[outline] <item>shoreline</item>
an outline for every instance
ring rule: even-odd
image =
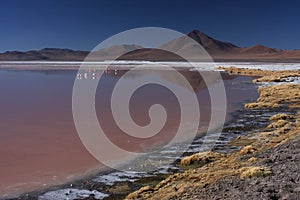
[[[78,70],[83,63],[85,67],[84,69],[88,68],[98,70],[106,70],[109,64],[109,69],[123,70],[135,68],[144,69],[151,69],[156,70],[162,69],[164,70],[170,67],[177,69],[182,69],[186,70],[188,69],[197,70],[222,71],[231,67],[234,66],[238,68],[248,68],[265,70],[269,71],[274,70],[278,71],[285,70],[296,70],[300,68],[300,62],[276,62],[254,61],[229,61],[221,62],[223,61],[209,62],[196,62],[170,61],[159,61],[125,60],[121,60],[113,61],[105,60],[107,61],[92,62],[88,62],[80,61],[82,62],[72,61],[0,61],[0,70]]]
[[[169,168],[160,169],[151,176],[146,175],[146,176],[141,175],[140,177],[136,176],[134,178],[132,174],[122,174],[122,180],[124,177],[124,182],[118,182],[112,186],[108,187],[108,186],[102,183],[96,183],[92,180],[101,175],[102,178],[108,178],[108,182],[111,178],[116,179],[120,178],[120,176],[111,176],[111,173],[105,172],[98,174],[97,173],[77,181],[72,181],[66,184],[51,187],[44,190],[40,190],[33,192],[26,193],[16,199],[35,199],[39,196],[52,191],[64,189],[83,189],[81,190],[87,189],[90,191],[102,191],[104,194],[106,190],[114,190],[117,195],[109,197],[105,199],[110,199],[114,197],[125,198],[126,195],[131,192],[136,190],[142,186],[146,185],[148,183],[153,183],[153,185],[158,183],[169,175],[177,172],[182,170],[177,167],[175,168],[171,167]],[[256,87],[252,86],[248,83],[254,78],[238,77],[236,83],[242,83],[245,88],[251,87],[252,94],[256,93]],[[233,114],[241,108],[241,102],[239,97],[239,101],[235,100],[233,105],[238,106],[230,112],[230,118],[228,122],[230,124],[231,119],[236,117],[231,115]],[[194,143],[192,148],[199,149],[199,146],[201,146],[201,140]],[[251,95],[251,98],[248,94],[248,96],[244,97],[243,102],[247,102],[249,97],[254,100],[256,97]],[[230,87],[236,88],[239,95],[241,87],[236,84]],[[190,155],[194,152],[200,151],[190,149],[189,152],[184,154],[183,156]],[[180,159],[176,161],[176,167],[180,163]],[[132,177],[128,177],[128,175],[133,177],[133,179],[129,179]],[[220,148],[224,146],[222,142],[221,146]],[[162,154],[161,160],[164,159]],[[72,194],[76,192],[72,190]],[[122,193],[121,197],[118,195]],[[133,180],[134,179],[140,179],[138,180]],[[231,84],[231,79],[229,83]],[[160,174],[158,173],[163,172]]]
[[[123,194],[124,195],[112,197],[104,197],[104,199],[120,198],[124,198],[130,191],[138,191],[132,193],[127,196],[129,199],[133,197],[129,195],[142,195],[145,193],[152,193],[156,191],[152,189],[166,180],[170,179],[170,177],[177,176],[176,170],[171,173],[175,175],[170,175],[163,174],[159,176],[153,177],[143,177],[139,180],[135,182],[124,182],[118,183],[112,187],[112,191],[114,190]],[[84,178],[84,180],[81,180],[62,185],[58,186],[51,187],[51,188],[44,191],[38,191],[26,194],[16,199],[30,199],[34,196],[37,196],[53,189],[58,189],[65,188],[68,186],[72,186],[71,189],[75,186],[81,186],[77,188],[85,189],[87,185],[91,190],[96,191],[102,191],[98,189],[104,186],[100,186],[91,182],[92,176],[87,177],[89,178]],[[192,170],[199,169],[199,163],[197,163],[194,165],[182,167],[183,171],[179,174],[185,173],[188,171]],[[217,154],[209,154],[208,156],[211,160],[215,161],[215,159],[227,159],[227,155],[225,158],[220,156]],[[230,146],[227,145],[229,150],[232,148],[233,151],[237,151],[239,147],[245,145],[244,144],[233,144]],[[83,198],[84,199],[96,199],[94,194],[90,193],[89,197]],[[237,140],[244,141],[249,140],[246,136],[242,136]],[[246,131],[250,127],[235,127],[236,130],[240,129]],[[248,75],[252,76],[255,74],[244,74],[237,70],[236,74],[241,75]],[[254,126],[259,129],[268,124],[262,124],[259,125]],[[204,167],[207,166],[211,163],[205,163]],[[200,166],[203,164],[200,158]],[[144,197],[142,196],[138,196],[138,199]],[[141,185],[145,185],[140,189]],[[270,108],[263,108],[267,110]],[[257,74],[256,76],[262,76]],[[149,196],[145,197],[149,199]],[[157,199],[154,196],[153,199]],[[275,110],[274,112],[279,112]],[[285,110],[280,110],[283,112]],[[195,166],[198,167],[194,169]],[[207,159],[207,155],[205,155]],[[235,136],[238,137],[238,135]],[[199,155],[202,156],[204,155]]]
[[[190,166],[190,168],[182,173],[178,173],[170,176],[158,184],[154,187],[146,186],[128,195],[126,199],[226,199],[245,199],[250,198],[259,199],[263,198],[270,199],[296,199],[299,195],[300,191],[298,187],[300,181],[299,174],[296,172],[299,166],[299,151],[292,149],[299,145],[300,137],[300,114],[299,110],[300,106],[300,83],[296,84],[281,84],[270,86],[265,86],[258,89],[260,96],[255,102],[245,104],[245,109],[274,113],[270,116],[268,125],[262,128],[235,139],[228,143],[231,146],[241,147],[239,151],[227,154],[221,154],[214,152],[210,152],[198,153],[187,157],[181,160],[181,164]],[[299,72],[266,72],[254,70],[233,68],[227,69],[229,73],[244,75],[264,75],[254,82],[282,82],[288,77],[300,76]],[[259,117],[253,120],[260,121]],[[282,152],[288,152],[291,154],[285,154]],[[291,180],[284,178],[289,177]]]
[[[139,189],[139,188],[150,185],[153,187],[168,177],[173,174],[181,173],[190,167],[181,167],[180,164],[180,158],[175,161],[176,166],[179,166],[178,168],[171,168],[167,169],[168,173],[158,173],[156,174],[137,177],[138,180],[131,182],[131,180],[125,178],[126,174],[124,172],[124,177],[125,177],[123,181],[117,181],[112,185],[110,186],[100,182],[96,183],[92,181],[96,178],[94,177],[104,176],[112,174],[117,172],[114,170],[109,170],[101,172],[97,172],[89,175],[85,177],[74,181],[70,181],[64,184],[60,185],[52,186],[46,189],[29,192],[21,195],[16,198],[9,198],[12,199],[25,200],[36,199],[41,196],[50,192],[65,190],[70,192],[72,189],[76,189],[71,192],[75,193],[75,190],[101,191],[103,192],[108,191],[112,191],[116,193],[102,199],[106,200],[115,199],[124,199],[129,193]],[[244,111],[241,109],[229,113],[230,119],[226,124],[225,129],[235,130],[237,129],[231,125],[237,123],[234,122],[234,118],[240,115]],[[229,152],[237,150],[238,149],[229,147],[224,150],[225,146],[222,144],[218,148],[219,150]],[[192,151],[183,153],[183,157],[193,155]],[[90,196],[82,199],[99,199],[90,194]],[[230,138],[224,138],[224,144],[229,141]],[[202,138],[200,134],[195,140],[198,140]],[[233,138],[237,137],[236,133],[231,135]],[[199,143],[192,143],[192,145],[202,145]],[[109,179],[106,180],[109,181]]]

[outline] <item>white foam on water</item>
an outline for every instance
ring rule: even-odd
[[[92,195],[96,199],[102,199],[109,196],[110,195],[99,192],[95,190],[91,191],[87,190],[84,190],[69,188],[65,189],[62,189],[48,192],[38,197],[38,200],[69,200],[82,199],[87,198]]]
[[[125,181],[133,182],[138,180],[139,178],[148,176],[150,176],[145,173],[139,172],[129,171],[126,171],[122,172],[114,172],[109,174],[103,175],[98,176],[97,178],[93,179],[93,181],[103,183],[107,185],[113,185],[117,182],[127,182]]]
[[[184,67],[188,68],[195,67],[191,70],[201,70],[216,71],[218,67],[223,67],[227,68],[233,66],[239,68],[257,69],[266,70],[272,70],[276,71],[281,70],[300,70],[300,63],[283,63],[249,62],[217,62],[213,63],[209,62],[190,62],[192,63],[184,62],[165,62],[143,61],[126,60],[116,61],[112,61],[106,60],[108,61],[90,62],[84,62],[86,66],[105,68],[109,65],[113,67],[123,68],[134,67],[139,67],[142,69],[166,69],[169,67],[180,67],[184,68]],[[20,66],[20,67],[24,66],[24,69],[29,66],[36,66],[36,67],[40,66],[40,68],[53,66],[65,68],[64,67],[72,66],[79,67],[83,62],[69,61],[0,61],[0,68],[7,67],[7,68],[11,67]]]
[[[300,84],[300,77],[286,77],[288,78],[283,78],[284,81],[282,82],[256,82],[257,85],[265,87],[269,86],[273,86],[285,84]]]
[[[287,77],[286,79],[285,77],[285,82],[288,82],[294,84],[299,84],[300,82],[300,77]]]
[[[168,171],[173,170],[179,170],[179,168],[172,165],[168,165],[160,167],[157,171],[154,172],[154,174],[169,174],[170,172]]]
[[[271,63],[247,62],[238,62],[226,63],[216,62],[215,64],[221,67],[223,67],[227,68],[233,66],[239,68],[257,69],[266,70],[278,71],[285,70],[299,70],[300,68],[300,63]]]

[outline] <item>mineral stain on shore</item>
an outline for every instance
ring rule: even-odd
[[[300,195],[300,175],[299,171],[300,167],[300,90],[300,84],[280,84],[271,86],[259,88],[260,97],[254,102],[245,104],[245,109],[266,110],[277,112],[276,114],[270,117],[270,123],[264,128],[254,131],[247,135],[241,136],[228,143],[228,145],[241,147],[239,151],[226,154],[217,154],[213,152],[198,153],[185,158],[181,162],[182,165],[193,165],[195,166],[181,173],[177,173],[170,176],[153,187],[147,186],[143,187],[127,196],[126,199],[250,199],[297,199]],[[284,71],[278,72],[255,70],[240,69],[232,67],[223,69],[230,73],[244,75],[257,75],[262,77],[254,80],[255,83],[262,82],[285,82],[290,77],[300,77],[300,71]],[[203,165],[194,165],[200,162]]]

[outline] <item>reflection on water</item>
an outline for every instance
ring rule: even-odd
[[[195,92],[199,92],[202,89],[207,87],[207,84],[212,84],[218,81],[220,81],[215,74],[217,72],[209,71],[203,71],[202,70],[200,74],[198,71],[182,70],[176,70],[181,73],[189,82],[192,87],[193,87]],[[94,68],[88,68],[90,69],[78,71],[76,77],[77,80],[100,80],[102,72],[106,76],[116,77],[120,77],[124,75],[129,70],[122,70],[115,68],[111,69],[107,69],[100,71]],[[184,86],[184,83],[177,79],[167,70],[137,70],[133,71],[131,70],[130,76],[126,76],[126,78],[141,78],[141,77],[151,73],[161,78],[178,85]],[[236,77],[236,75],[230,75],[226,73],[222,73],[223,80],[228,80],[232,79]],[[206,84],[202,76],[206,76],[206,81],[209,80]]]
[[[92,69],[85,71],[43,71],[0,71],[0,89],[1,93],[0,104],[1,113],[0,120],[0,196],[15,194],[26,191],[64,182],[89,172],[89,171],[100,167],[99,163],[89,154],[80,141],[75,128],[72,115],[72,92],[74,80],[93,81],[100,79],[96,95],[96,109],[99,122],[112,142],[128,151],[146,150],[155,145],[161,145],[168,140],[172,132],[177,129],[180,113],[177,100],[172,93],[165,88],[155,85],[150,85],[139,89],[132,98],[130,109],[133,120],[141,126],[149,123],[148,108],[155,103],[163,104],[168,112],[168,120],[159,137],[153,137],[148,140],[142,140],[130,137],[122,132],[115,123],[112,117],[110,106],[111,92],[114,86],[127,70],[110,69],[105,71],[102,78],[97,70]],[[210,101],[207,86],[198,72],[181,70],[180,72],[189,82],[197,95],[201,112],[200,127],[203,131],[210,118]],[[229,108],[232,112],[235,105],[239,102],[256,96],[256,89],[250,85],[244,84],[242,88],[239,84],[252,79],[223,74],[229,102]],[[168,71],[138,70],[126,79],[126,84],[150,76],[173,84],[183,90],[188,90],[183,83],[168,75]],[[212,72],[205,72],[205,76],[210,76]],[[220,80],[212,80],[209,85]]]

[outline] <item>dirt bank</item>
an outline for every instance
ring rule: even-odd
[[[191,165],[190,169],[170,176],[153,187],[146,186],[128,195],[126,199],[263,199],[297,199],[300,195],[300,173],[299,169],[300,163],[299,149],[300,133],[300,84],[277,84],[270,86],[263,86],[258,89],[260,96],[255,102],[246,104],[245,109],[267,109],[275,114],[270,117],[270,123],[265,128],[254,131],[247,135],[239,137],[227,144],[231,146],[239,146],[240,150],[229,154],[201,153],[196,154],[183,159],[181,163],[184,165]],[[282,82],[286,82],[292,77],[300,77],[299,71],[284,71],[278,72],[255,70],[240,69],[231,67],[224,70],[230,73],[263,76],[253,82],[270,82],[275,83]],[[258,116],[255,120],[260,120]]]

